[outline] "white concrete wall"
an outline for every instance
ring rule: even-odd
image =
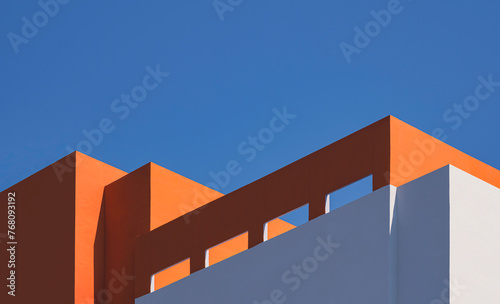
[[[453,166],[447,166],[398,188],[396,196],[397,228],[397,304],[473,304],[500,303],[500,189],[493,186]]]
[[[395,191],[394,187],[388,186],[305,224],[291,231],[215,265],[198,272],[184,279],[136,300],[137,304],[196,303],[259,304],[294,303],[298,304],[311,303],[355,303],[388,304],[390,300],[390,276],[388,270],[390,266],[390,246],[389,227],[391,191]],[[335,247],[325,249],[323,242],[335,242]],[[301,267],[300,272],[293,273],[294,265]]]
[[[396,197],[397,227],[397,245],[396,269],[397,304],[428,304],[440,294],[444,286],[443,281],[449,277],[449,168],[445,167],[397,188]]]
[[[451,304],[467,304],[471,303],[492,304],[500,303],[500,189],[479,180],[471,175],[451,166],[450,249],[450,262]]]

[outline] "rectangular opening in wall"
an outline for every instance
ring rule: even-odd
[[[310,205],[306,204],[285,214],[277,218],[266,223],[264,227],[264,241],[268,240],[295,228],[307,222],[309,217],[309,206]]]
[[[151,276],[151,292],[152,292],[175,282],[190,275],[190,258],[184,260],[161,271]]]
[[[248,232],[239,235],[217,245],[207,250],[206,253],[205,266],[208,267],[248,249]]]
[[[326,213],[330,212],[349,203],[366,195],[372,192],[372,174],[366,177],[351,184],[333,192],[326,196],[325,209]]]

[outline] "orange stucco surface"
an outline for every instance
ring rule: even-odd
[[[499,170],[484,163],[454,148],[407,124],[396,118],[391,117],[391,177],[391,185],[399,186],[442,167],[449,164],[461,169],[497,187],[500,187],[500,179]]]
[[[166,286],[177,281],[190,275],[190,263],[189,258],[176,264],[166,269],[161,271],[155,275],[155,279],[154,290],[156,290]]]
[[[104,186],[115,179],[125,175],[125,172],[77,152],[67,156],[0,193],[2,204],[7,201],[8,192],[15,192],[17,199],[16,217],[17,223],[15,230],[18,242],[16,253],[16,260],[17,293],[15,297],[9,296],[4,292],[0,293],[0,303],[53,303],[55,298],[62,303],[93,303],[95,286],[94,276],[102,278],[103,256],[99,249],[99,244],[95,244],[101,209]],[[1,262],[8,260],[4,246],[5,240],[1,240],[2,249],[0,253]],[[4,209],[0,218],[1,233],[7,225]]]
[[[105,263],[104,286],[109,285],[114,279],[116,271],[125,273],[130,276],[134,276],[135,272],[135,239],[140,236],[176,218],[181,217],[186,213],[201,207],[214,199],[223,195],[215,191],[178,174],[152,163],[148,163],[142,167],[128,174],[122,178],[106,186],[105,191]],[[122,304],[133,303],[134,297],[134,281],[129,281],[119,293],[114,294],[110,303],[118,303]],[[170,277],[165,273],[157,277],[156,286],[162,286],[181,277],[182,268],[178,271],[173,271]]]
[[[95,292],[96,287],[101,287],[104,267],[103,242],[104,240],[98,238],[98,228],[103,226],[102,207],[102,203],[104,191],[104,186],[125,175],[125,172],[78,152],[74,152],[77,160],[75,183],[75,276],[75,303],[85,303],[95,298]]]

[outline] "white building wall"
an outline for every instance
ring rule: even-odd
[[[397,289],[397,304],[431,304],[432,300],[438,296],[443,288],[443,281],[449,278],[449,167],[444,167],[425,176],[397,188],[396,198],[397,226],[397,275],[396,279]]]
[[[500,303],[500,189],[479,180],[473,176],[454,167],[451,167],[451,177],[450,244],[450,262],[451,304],[467,304],[471,303],[492,304]]]
[[[293,304],[316,303],[358,303],[387,304],[390,300],[390,276],[388,270],[390,266],[389,210],[391,193],[395,191],[395,187],[387,186],[362,198],[322,216],[291,231],[217,264],[195,273],[184,279],[136,300],[137,304],[182,304],[207,303],[270,304],[285,303]],[[333,247],[324,246],[330,241],[334,243]],[[300,273],[295,267],[301,267]]]

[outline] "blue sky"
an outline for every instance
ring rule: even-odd
[[[0,190],[5,189],[64,156],[86,139],[85,130],[91,133],[102,124],[107,132],[92,145],[89,155],[129,172],[151,161],[204,184],[214,181],[209,173],[223,171],[232,160],[238,162],[239,170],[220,190],[226,194],[390,114],[430,134],[434,128],[442,128],[447,135],[446,143],[500,169],[500,152],[498,115],[500,111],[500,87],[491,84],[500,79],[500,41],[495,37],[500,25],[500,3],[493,1],[344,1],[222,0],[215,3],[211,1],[122,1],[115,3],[96,1],[70,1],[65,4],[42,0],[42,5],[36,1],[4,1],[0,16],[1,113]],[[260,131],[267,142],[260,151],[250,152],[249,136],[258,136]],[[483,81],[490,82],[490,89],[483,87],[479,94],[485,100],[475,101],[476,89]],[[272,119],[285,108],[289,117],[287,123]],[[346,57],[341,48],[341,43],[356,51]],[[122,100],[122,95],[133,94],[140,102]],[[265,133],[273,121],[277,132]],[[81,144],[82,152],[89,152],[88,146]]]

